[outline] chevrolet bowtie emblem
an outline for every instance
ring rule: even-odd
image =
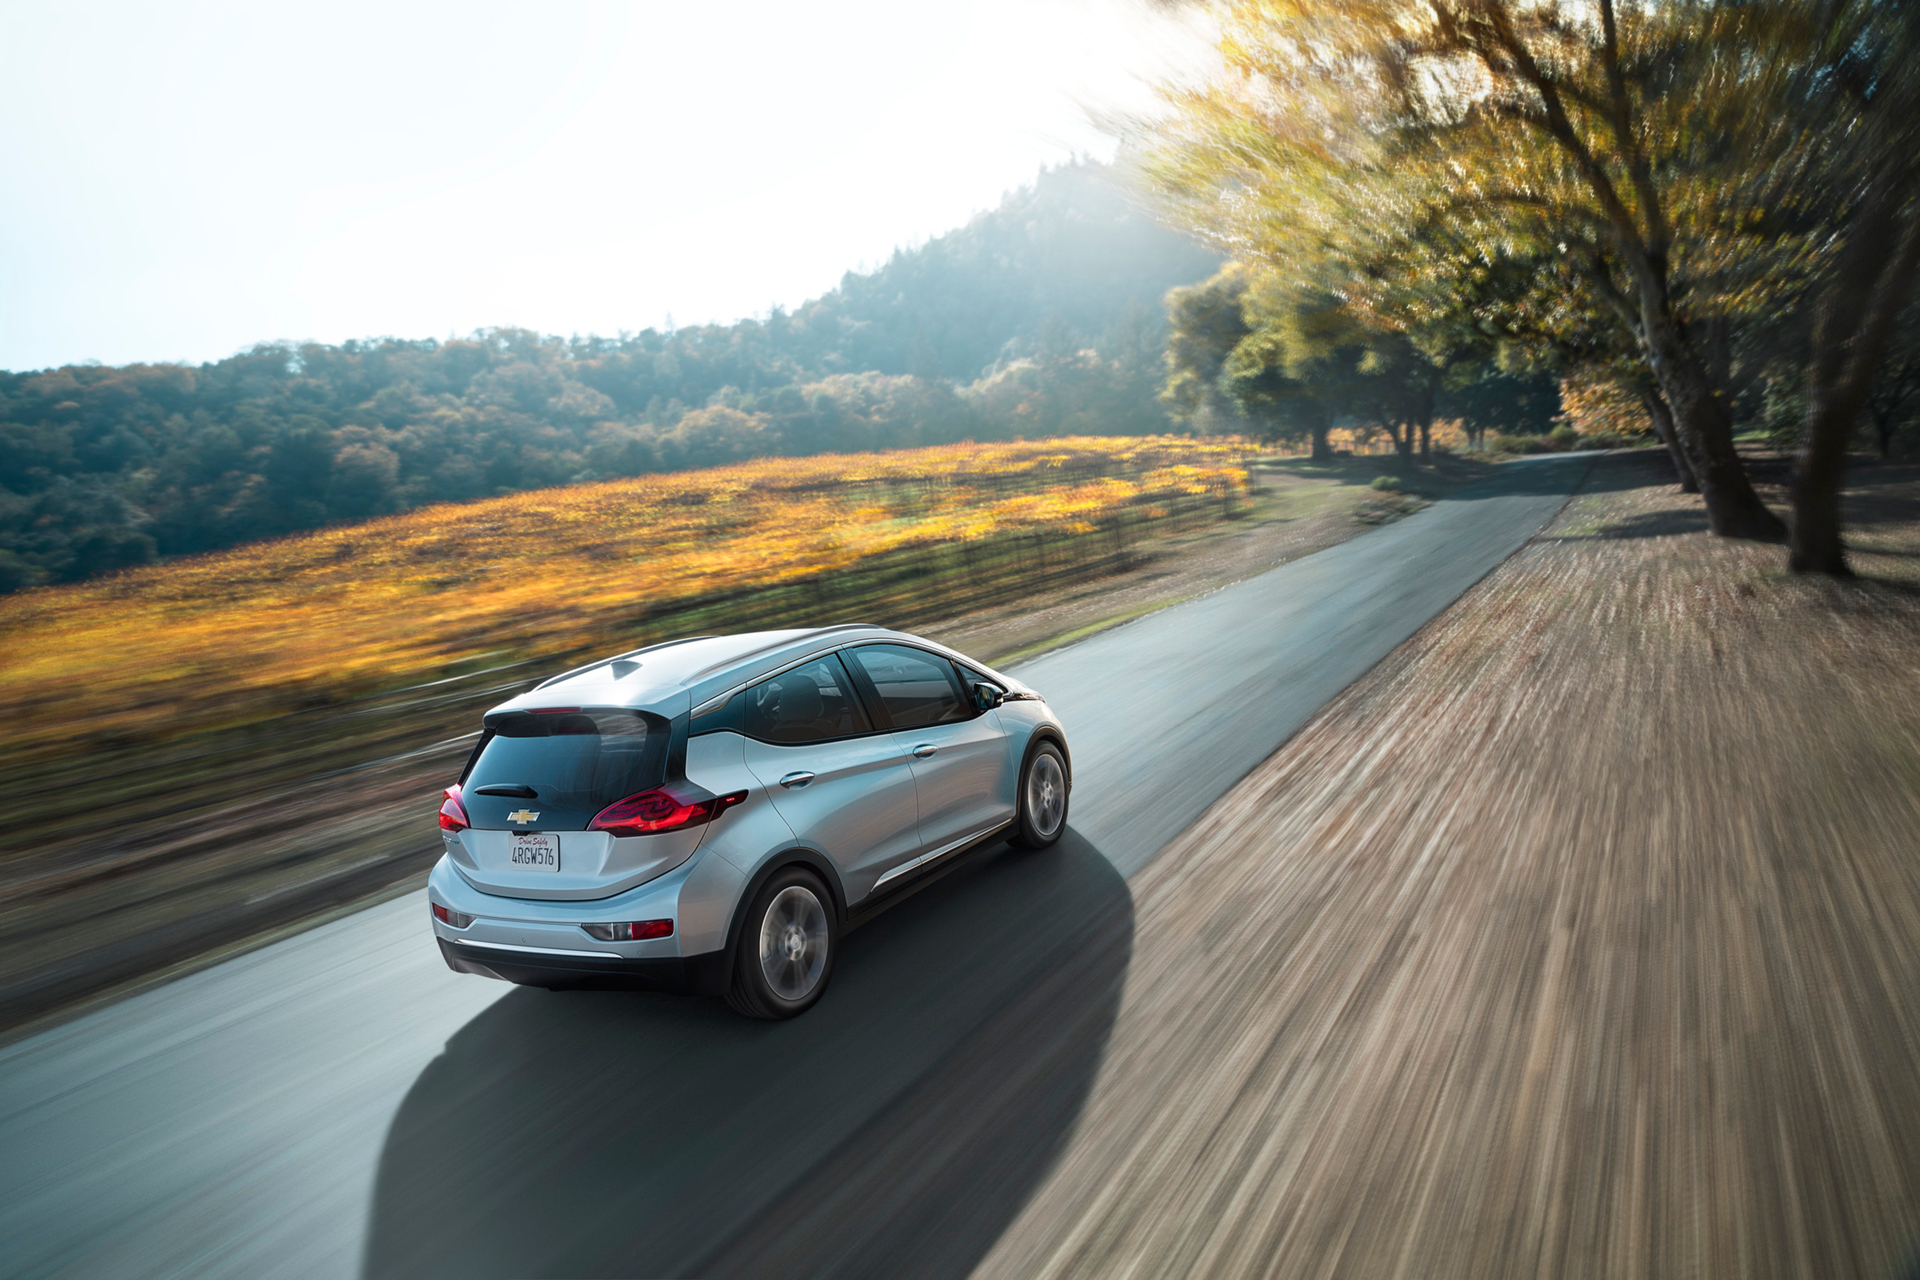
[[[537,811],[522,809],[507,815],[508,820],[517,823],[527,823],[537,820],[540,815]]]

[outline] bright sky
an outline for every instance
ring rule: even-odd
[[[1149,82],[1204,55],[1191,22],[1135,0],[1018,0],[688,4],[559,2],[97,4],[0,1],[0,368],[218,358],[262,340],[454,335],[503,324],[571,335],[740,318],[831,289],[842,273],[958,225],[1052,162],[1114,149],[1089,113],[1149,106]]]

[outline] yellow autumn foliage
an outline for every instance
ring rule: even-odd
[[[846,570],[872,557],[1023,532],[1067,536],[1244,487],[1246,447],[1171,437],[967,444],[869,454],[770,459],[707,470],[522,493],[469,503],[435,505],[404,514],[181,560],[93,582],[0,597],[0,703],[12,725],[9,753],[65,740],[248,719],[290,691],[339,692],[419,681],[488,655],[564,652],[688,601],[722,598]]]

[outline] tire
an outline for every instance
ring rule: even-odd
[[[806,868],[791,865],[776,872],[754,895],[737,940],[727,1004],[737,1013],[757,1019],[785,1019],[797,1016],[816,1004],[828,986],[837,954],[838,930],[830,894],[818,877]]]
[[[1023,848],[1037,849],[1049,846],[1057,841],[1066,828],[1069,797],[1068,774],[1064,755],[1056,743],[1043,739],[1029,751],[1020,776],[1018,816],[1011,842]]]

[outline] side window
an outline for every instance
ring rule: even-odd
[[[953,664],[933,654],[904,646],[870,645],[849,650],[872,684],[895,729],[906,729],[969,719],[973,711],[963,696]]]
[[[744,733],[771,743],[805,743],[869,732],[871,726],[840,660],[831,654],[746,689],[741,695]]]

